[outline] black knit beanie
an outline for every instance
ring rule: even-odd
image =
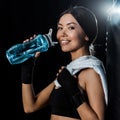
[[[85,7],[81,6],[73,6],[75,7],[71,7],[62,13],[61,16],[68,13],[72,15],[77,21],[83,29],[84,31],[87,35],[89,37],[90,43],[93,43],[94,42],[96,38],[98,33],[98,29],[97,20],[95,15],[92,11]]]

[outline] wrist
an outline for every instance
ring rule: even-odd
[[[31,84],[32,82],[33,71],[34,65],[34,60],[35,59],[31,58],[30,59],[24,62],[21,66],[21,77],[22,83],[27,84]]]
[[[76,94],[72,96],[72,101],[75,107],[76,108],[77,108],[85,102],[85,99],[81,92],[80,91],[76,93]]]

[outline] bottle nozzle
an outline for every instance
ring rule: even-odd
[[[59,43],[57,42],[53,42],[52,39],[52,35],[53,29],[51,27],[49,30],[49,33],[44,35],[43,36],[47,38],[49,42],[50,46],[54,46]]]
[[[48,35],[51,36],[52,36],[53,29],[51,28],[50,27]]]

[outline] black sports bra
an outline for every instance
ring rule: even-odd
[[[73,105],[71,101],[70,100],[62,87],[61,87],[57,89],[54,88],[51,94],[50,98],[51,112],[52,114],[56,114],[57,115],[69,117],[73,118],[77,118],[80,119],[80,117],[76,109]]]

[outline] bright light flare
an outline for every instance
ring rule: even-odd
[[[113,7],[108,10],[109,18],[111,22],[111,24],[115,25],[120,24],[120,6],[115,6]]]

